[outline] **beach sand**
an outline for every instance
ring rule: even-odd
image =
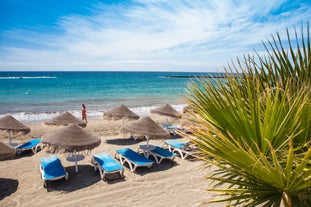
[[[39,206],[104,206],[108,207],[113,206],[119,207],[132,206],[165,207],[199,206],[203,201],[214,200],[213,194],[204,191],[210,183],[204,178],[212,169],[204,167],[204,162],[197,160],[184,160],[178,157],[173,161],[164,160],[161,164],[155,164],[150,168],[138,168],[135,173],[130,172],[129,168],[125,167],[124,179],[120,178],[118,174],[114,174],[108,175],[107,183],[100,179],[99,172],[95,172],[90,162],[92,153],[107,152],[114,156],[116,149],[129,147],[136,151],[139,144],[145,144],[146,140],[136,140],[128,138],[123,138],[123,134],[119,131],[122,121],[112,121],[98,119],[89,120],[88,125],[85,130],[101,138],[101,145],[93,150],[90,154],[86,155],[85,159],[79,162],[79,173],[75,172],[74,163],[66,161],[67,154],[58,154],[64,166],[69,174],[69,182],[64,179],[48,182],[48,187],[44,188],[41,179],[41,175],[39,169],[39,158],[50,155],[45,148],[35,154],[26,152],[21,155],[11,159],[0,161],[0,206],[30,206],[34,207]],[[47,132],[56,130],[61,127],[53,126],[47,126],[41,123],[26,124],[31,127],[31,132],[26,135],[13,136],[12,141],[20,144],[28,140],[33,137],[40,137]],[[1,131],[0,136],[0,141],[8,143],[7,133]],[[159,123],[166,120],[160,116],[155,115],[150,116]],[[162,146],[164,140],[151,140],[152,145],[153,144]],[[221,204],[210,204],[206,206],[224,206]],[[179,138],[182,141],[186,138]]]

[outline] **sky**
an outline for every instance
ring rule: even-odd
[[[252,54],[256,49],[259,53],[263,50],[262,41],[266,41],[277,32],[284,33],[287,28],[299,27],[311,20],[311,0],[261,0],[190,0],[186,1],[178,0],[119,0],[113,1],[101,0],[0,0],[0,71],[98,71],[186,71],[223,72],[225,66],[246,54]]]

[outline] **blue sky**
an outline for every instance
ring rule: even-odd
[[[223,71],[224,66],[244,54],[252,53],[255,49],[260,52],[262,48],[261,43],[277,32],[284,33],[287,27],[291,29],[295,26],[299,28],[302,24],[311,20],[311,0],[295,1],[273,0],[254,1],[250,0],[190,0],[186,1],[176,0],[138,0],[134,1],[65,0],[0,0],[0,71],[65,70],[92,70],[151,71]]]

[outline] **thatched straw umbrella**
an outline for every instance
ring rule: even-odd
[[[167,116],[167,123],[168,121],[168,117],[179,118],[181,118],[181,114],[176,111],[171,105],[167,104],[165,105],[151,110],[150,113],[155,113],[161,115]]]
[[[44,124],[49,125],[63,125],[76,124],[82,127],[85,127],[86,125],[86,123],[76,117],[70,113],[71,112],[66,111],[55,117],[49,120],[44,122]]]
[[[103,117],[106,118],[113,118],[119,120],[117,119],[122,119],[126,118],[131,120],[135,120],[139,119],[139,115],[138,115],[132,111],[127,107],[124,105],[120,105],[120,106],[104,113]]]
[[[53,132],[48,133],[43,136],[41,142],[48,145],[54,149],[55,150],[63,149],[67,151],[68,152],[73,152],[73,156],[71,160],[69,161],[74,161],[76,166],[76,172],[78,172],[77,161],[82,159],[85,157],[81,155],[79,156],[78,157],[76,152],[84,151],[87,150],[91,150],[100,145],[101,141],[101,139],[85,131],[77,125],[75,124],[69,124],[68,126],[64,127]],[[69,160],[68,157],[67,160]]]
[[[2,159],[15,156],[16,152],[14,148],[10,146],[8,146],[8,145],[1,142],[0,143],[0,159]]]
[[[0,119],[0,130],[4,130],[8,131],[9,143],[9,145],[12,145],[11,140],[11,133],[14,132],[18,132],[29,133],[30,131],[30,127],[27,126],[20,122],[10,115],[6,115]]]
[[[161,138],[169,136],[169,134],[161,127],[149,117],[147,116],[129,124],[127,124],[122,127],[122,131],[123,131],[135,134],[145,135],[147,140],[147,147],[149,143],[149,138]]]

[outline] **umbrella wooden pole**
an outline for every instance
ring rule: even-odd
[[[146,135],[147,143],[147,149],[149,146],[149,135]]]
[[[77,160],[77,154],[75,149],[74,151],[74,155],[75,163],[75,167],[76,173],[78,173],[78,169]]]
[[[78,172],[78,163],[76,162],[83,160],[85,157],[82,155],[77,154],[77,152],[75,149],[72,155],[72,156],[67,157],[67,161],[72,162],[76,163],[75,164],[75,170],[77,174]]]
[[[11,135],[12,131],[10,130],[8,131],[9,141],[9,145],[12,145],[11,140],[12,133]]]
[[[124,118],[122,118],[122,128],[124,125]],[[125,138],[125,133],[123,131],[123,138]]]

